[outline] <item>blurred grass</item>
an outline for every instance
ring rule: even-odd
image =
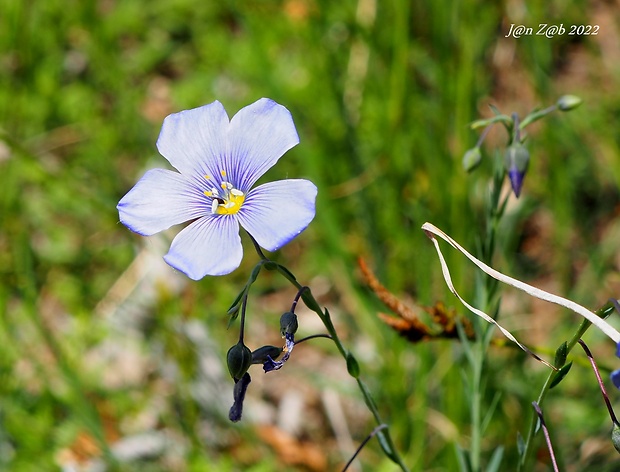
[[[594,307],[619,291],[617,248],[620,169],[617,121],[620,102],[617,4],[601,2],[497,2],[321,1],[317,0],[198,2],[188,0],[58,1],[0,0],[0,341],[0,467],[15,471],[52,470],[55,464],[82,463],[101,456],[97,433],[111,443],[145,433],[163,433],[166,446],[120,466],[128,470],[283,470],[288,468],[281,449],[261,433],[261,419],[274,423],[274,412],[287,391],[302,387],[308,406],[296,437],[325,449],[330,470],[344,463],[320,399],[320,389],[330,386],[348,402],[361,400],[349,383],[340,380],[332,349],[323,342],[297,348],[292,360],[301,367],[278,372],[275,393],[255,375],[244,423],[232,426],[224,419],[233,395],[221,363],[235,336],[226,330],[225,313],[255,260],[248,248],[243,266],[230,276],[189,284],[159,262],[166,243],[134,236],[119,224],[115,204],[148,167],[165,165],[153,146],[165,115],[220,99],[230,114],[264,95],[290,108],[302,141],[268,175],[275,179],[288,175],[311,178],[320,187],[316,220],[302,236],[277,255],[301,280],[322,286],[322,297],[363,362],[362,370],[412,470],[455,470],[454,442],[467,446],[469,416],[460,372],[462,352],[452,343],[410,346],[376,320],[377,301],[359,284],[354,258],[365,255],[387,287],[430,306],[437,298],[453,303],[440,279],[439,267],[419,226],[428,219],[472,249],[481,230],[482,200],[491,169],[489,156],[481,171],[465,176],[460,167],[461,156],[478,138],[466,125],[481,115],[489,117],[488,102],[523,115],[534,106],[551,104],[563,93],[579,94],[586,102],[578,111],[556,116],[533,128],[530,146],[532,161],[522,200],[512,211],[500,261],[507,269]],[[564,390],[548,404],[557,447],[578,470],[614,470],[618,463],[606,438],[608,422],[589,370],[584,368],[568,377]],[[516,463],[516,430],[523,432],[542,372],[518,354],[497,349],[489,361],[488,404],[497,391],[503,392],[500,406],[485,436],[485,451],[506,446],[506,464]],[[274,319],[294,295],[281,280],[269,276],[258,283],[249,323],[252,343],[278,342]],[[563,341],[573,324],[547,324],[536,319],[547,312],[523,299],[510,298],[514,312],[537,314],[514,323],[550,350]],[[542,23],[601,24],[599,36],[504,39],[511,22],[532,26]],[[457,286],[471,289],[472,268],[454,253],[448,255]],[[362,454],[363,470],[392,470],[373,442]],[[373,427],[363,413],[351,434],[358,443]],[[500,132],[489,139],[501,143]]]

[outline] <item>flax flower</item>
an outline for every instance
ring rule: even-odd
[[[252,188],[259,178],[278,161],[283,154],[298,143],[299,139],[290,113],[287,109],[271,100],[264,98],[240,110],[231,120],[219,101],[201,107],[170,115],[165,119],[157,143],[158,150],[178,172],[162,169],[149,170],[121,200],[117,206],[122,223],[137,234],[149,236],[181,223],[192,221],[174,239],[164,259],[169,265],[197,281],[207,275],[225,275],[239,266],[243,254],[239,230],[239,224],[266,250],[274,251],[290,241],[305,229],[314,217],[317,188],[311,181],[300,179],[289,179],[266,183]]]

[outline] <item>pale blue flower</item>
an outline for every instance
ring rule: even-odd
[[[197,281],[207,275],[221,275],[229,273],[239,266],[243,253],[239,231],[239,224],[266,250],[273,251],[288,243],[306,228],[315,216],[316,186],[308,180],[290,179],[271,182],[252,188],[258,179],[279,160],[284,153],[298,143],[299,139],[290,113],[287,109],[271,100],[264,98],[240,110],[231,120],[219,101],[201,107],[170,115],[165,119],[157,143],[158,150],[178,172],[161,169],[149,170],[119,202],[118,207],[121,222],[134,232],[149,236],[181,223],[193,220],[174,239],[164,259],[171,266]]]

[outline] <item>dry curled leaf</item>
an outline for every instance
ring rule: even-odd
[[[428,313],[436,326],[427,326],[413,310],[383,286],[370,269],[363,258],[358,258],[358,264],[362,273],[364,280],[369,287],[386,306],[398,316],[393,316],[383,313],[377,314],[381,320],[408,340],[412,342],[426,341],[436,339],[458,338],[456,311],[447,308],[442,302],[438,302],[432,307],[421,308]],[[467,318],[461,318],[460,323],[464,326],[467,337],[474,338],[473,330]]]

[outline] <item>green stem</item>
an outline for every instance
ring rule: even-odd
[[[536,429],[538,418],[536,414],[532,414],[528,432],[525,442],[525,445],[521,457],[518,470],[530,470],[527,466],[530,461],[530,457],[532,453],[533,441]],[[584,319],[580,324],[578,328],[571,338],[567,343],[567,355],[572,350],[592,323]],[[554,377],[557,371],[551,371],[548,375],[541,389],[536,402],[542,409],[542,404],[547,395]],[[599,317],[604,318],[608,316],[613,311],[614,305],[610,302],[608,302],[595,312]],[[559,369],[566,364],[566,360],[559,365],[554,366]]]
[[[244,340],[245,318],[249,290],[245,290],[242,301],[241,314],[240,326],[239,343],[243,344]],[[249,284],[247,287],[249,288]]]
[[[548,107],[542,110],[534,111],[524,118],[520,125],[519,124],[519,129],[523,130],[526,127],[532,123],[542,118],[548,114],[556,110],[557,108],[557,104]]]
[[[352,359],[355,362],[353,355],[345,348],[340,339],[327,310],[322,311],[319,304],[313,296],[310,289],[306,289],[303,294],[303,298],[306,305],[316,313],[320,318],[340,353],[347,363]],[[385,454],[405,472],[409,470],[395,448],[388,429],[387,428],[377,433],[380,444]],[[364,398],[365,403],[373,415],[378,425],[384,424],[371,394],[367,387],[359,377],[355,377],[359,388]],[[290,271],[279,264],[276,264],[276,269],[298,289],[302,288]]]
[[[486,349],[487,348],[480,343],[478,343],[474,352],[474,362],[472,366],[472,378],[471,407],[472,430],[471,433],[471,451],[470,456],[471,468],[474,472],[480,470],[481,450],[482,433],[481,406],[482,397],[481,390],[482,374]]]
[[[248,233],[249,236],[252,242],[257,253],[261,259],[261,260],[266,262],[270,260],[263,254],[262,249],[254,238]]]
[[[313,296],[310,288],[299,283],[296,278],[287,268],[280,264],[266,258],[254,238],[250,234],[250,237],[265,268],[269,270],[276,270],[294,286],[297,288],[306,306],[317,314],[323,323],[336,347],[349,366],[352,363],[357,364],[357,362],[352,354],[343,345],[333,324],[330,316],[328,310],[322,310],[320,305]],[[384,453],[405,472],[409,472],[408,468],[398,453],[389,434],[389,430],[387,427],[377,432],[377,437]],[[351,375],[355,378],[366,404],[378,425],[385,424],[380,415],[373,398],[365,383],[357,376]]]
[[[459,332],[463,345],[470,349],[468,357],[472,376],[470,393],[471,409],[471,437],[469,457],[470,471],[481,471],[482,453],[483,419],[482,408],[483,394],[482,390],[484,369],[487,353],[491,340],[492,327],[481,324],[477,318],[474,322],[477,342],[471,343],[464,332]],[[484,262],[491,264],[495,251],[499,224],[504,212],[509,193],[502,199],[501,191],[506,174],[500,161],[496,161],[492,183],[493,183],[486,210],[486,226],[485,237],[480,246],[480,257]],[[478,278],[477,283],[479,302],[480,306],[484,306],[485,310],[493,304],[499,288],[497,282],[493,279],[488,278],[483,280]]]

